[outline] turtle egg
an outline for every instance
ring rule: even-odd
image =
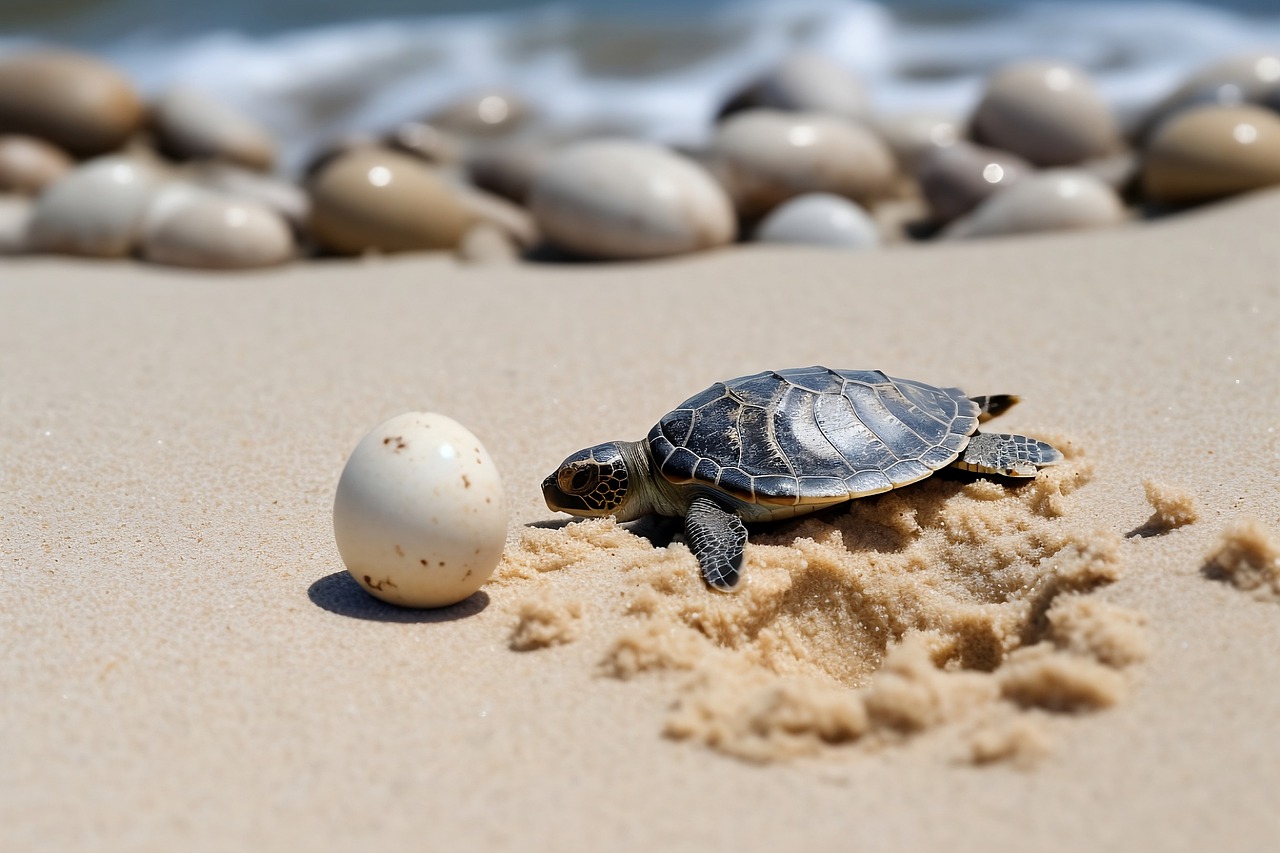
[[[496,467],[476,436],[456,421],[437,413],[411,412],[386,420],[362,439],[349,458],[337,486],[333,516],[336,545],[349,572],[364,589],[381,600],[406,607],[438,607],[453,604],[470,596],[488,579],[501,559],[508,525],[502,486]]]

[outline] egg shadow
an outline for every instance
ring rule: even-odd
[[[329,612],[349,618],[392,623],[441,623],[457,621],[476,615],[486,609],[490,601],[488,594],[482,590],[453,605],[439,608],[421,609],[402,607],[382,602],[369,594],[345,571],[338,571],[317,580],[310,585],[307,594],[312,603]]]

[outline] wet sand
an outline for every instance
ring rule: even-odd
[[[754,246],[647,264],[464,268],[443,255],[302,264],[263,273],[218,275],[59,259],[12,259],[0,266],[0,479],[7,499],[0,508],[0,637],[10,651],[0,669],[0,845],[7,849],[339,849],[353,846],[554,849],[836,849],[895,850],[1264,849],[1280,828],[1271,795],[1280,783],[1280,611],[1272,598],[1231,583],[1269,570],[1223,570],[1276,552],[1256,537],[1280,542],[1280,294],[1279,195],[1271,192],[1149,225],[1099,232],[850,253]],[[1037,680],[989,662],[921,650],[933,622],[868,645],[811,645],[815,668],[716,642],[730,633],[698,632],[704,670],[659,666],[618,678],[616,649],[640,622],[618,602],[646,595],[679,631],[699,594],[681,544],[660,553],[630,535],[575,550],[581,529],[523,529],[549,518],[538,482],[568,452],[610,438],[638,439],[666,409],[715,380],[768,368],[818,364],[884,371],[977,392],[1018,392],[1024,401],[995,424],[1071,442],[1089,475],[1047,515],[1030,494],[1008,497],[1006,521],[1107,546],[1106,571],[1063,600],[1062,628],[1017,629],[1017,641],[1110,669],[1111,701],[1065,707],[1031,701]],[[445,412],[474,430],[502,470],[513,515],[508,561],[478,596],[445,611],[402,611],[371,600],[345,574],[331,536],[332,495],[346,455],[376,422],[411,408]],[[820,703],[852,731],[846,698],[896,674],[924,690],[934,676],[988,678],[977,715],[941,713],[932,725],[785,739],[788,749],[733,749],[690,722],[723,712],[752,688],[785,700],[820,685]],[[800,555],[834,547],[825,530],[894,515],[877,504],[752,537],[760,589]],[[877,543],[845,539],[828,577],[863,577]],[[920,506],[984,498],[983,487],[933,480],[914,493]],[[925,549],[920,564],[972,584],[979,570]],[[695,681],[746,662],[750,684],[703,690]],[[529,568],[529,542],[541,536],[565,559]],[[1009,565],[1035,566],[1040,552],[1014,535]],[[1223,556],[1223,535],[1252,519],[1248,541]],[[812,679],[797,694],[778,687],[777,676]],[[755,724],[729,713],[726,732]],[[868,720],[897,706],[871,701]],[[666,579],[634,567],[661,562]],[[894,493],[909,514],[913,491]]]

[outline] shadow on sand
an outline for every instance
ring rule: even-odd
[[[489,596],[483,591],[478,591],[463,601],[447,607],[428,609],[405,608],[385,603],[371,596],[345,571],[338,571],[314,581],[307,591],[308,597],[318,607],[341,616],[357,619],[395,623],[440,623],[461,620],[482,612],[489,604]]]

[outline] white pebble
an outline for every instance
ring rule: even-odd
[[[877,225],[859,205],[843,197],[827,193],[812,193],[796,197],[774,209],[762,222],[756,231],[755,239],[760,242],[788,243],[829,246],[850,249],[866,249],[878,246],[880,241]]]
[[[367,591],[385,602],[408,607],[439,607],[457,603],[472,595],[491,575],[501,559],[508,522],[502,485],[497,469],[478,439],[462,425],[439,413],[411,412],[394,417],[375,428],[359,443],[346,464],[338,485],[334,507],[334,530],[337,547],[350,574]]]

